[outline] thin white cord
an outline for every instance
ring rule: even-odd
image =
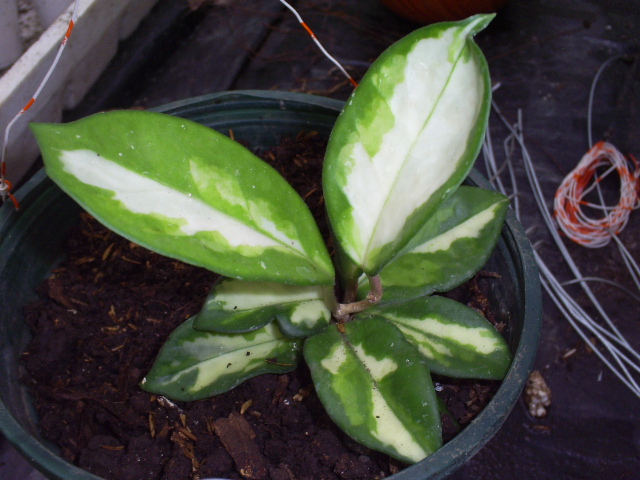
[[[13,126],[25,112],[31,108],[47,83],[56,67],[69,39],[78,16],[78,10],[79,0],[75,1],[68,29],[63,38],[53,61],[40,84],[33,95],[28,102],[13,118],[7,125],[4,132],[2,151],[0,159],[1,166],[0,173],[0,193],[3,197],[2,200],[4,201],[10,190],[9,184],[5,179],[6,161],[6,157],[10,132]]]
[[[278,0],[292,12],[298,21],[304,28],[321,51],[343,74],[353,85],[357,87],[357,83],[343,67],[334,57],[330,55],[317,38],[316,36],[299,14],[291,5],[284,0]]]
[[[583,289],[604,320],[607,328],[599,324],[579,306],[546,265],[540,255],[536,251],[534,254],[540,270],[541,282],[545,290],[563,315],[582,339],[591,346],[596,354],[621,382],[631,390],[636,396],[640,397],[640,388],[634,374],[640,373],[640,355],[615,326],[587,284],[589,278],[582,276],[558,233],[550,213],[547,208],[545,199],[529,153],[524,143],[521,111],[518,115],[518,124],[514,127],[505,118],[494,101],[493,106],[494,111],[510,132],[510,137],[519,145],[529,183],[543,218],[556,244],[575,277],[570,283],[578,283]],[[499,169],[494,158],[486,158],[493,153],[493,149],[486,144],[483,150],[485,156],[485,163],[489,166],[488,173],[494,178],[493,185],[503,193],[507,194],[504,184],[499,178]],[[623,259],[632,272],[635,281],[640,277],[640,273],[627,250],[622,247],[624,252]],[[515,175],[509,175],[513,192],[518,191]],[[512,156],[507,152],[506,163],[512,163]],[[598,344],[593,345],[589,335],[596,339]],[[513,171],[512,165],[509,165],[509,172]]]
[[[599,68],[592,82],[589,97],[588,107],[587,122],[587,128],[589,148],[593,146],[592,129],[592,118],[593,100],[595,95],[595,91],[598,80],[604,70],[613,62],[622,57],[620,56],[610,58],[602,64]]]

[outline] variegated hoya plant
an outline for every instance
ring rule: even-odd
[[[479,15],[460,22],[437,24],[422,28],[395,43],[373,64],[345,106],[329,139],[322,179],[328,216],[338,252],[331,258],[308,207],[281,176],[241,145],[207,127],[176,117],[151,112],[121,111],[102,113],[68,124],[33,124],[49,176],[91,214],[116,232],[156,252],[221,273],[224,277],[213,288],[201,311],[172,333],[142,384],[143,389],[183,402],[223,393],[256,374],[289,372],[304,358],[311,372],[318,395],[336,424],[360,443],[407,462],[417,462],[441,447],[440,411],[430,373],[467,378],[502,379],[512,361],[505,340],[479,313],[457,302],[432,293],[451,289],[469,279],[486,262],[498,239],[507,209],[507,199],[499,193],[462,185],[480,149],[490,109],[490,81],[486,61],[471,37],[490,23],[492,15]]]

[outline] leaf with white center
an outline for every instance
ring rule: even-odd
[[[331,326],[322,333],[306,340],[304,348],[304,357],[310,368],[316,390],[327,412],[340,428],[361,444],[407,462],[413,463],[421,460],[439,448],[442,442],[440,420],[434,387],[424,357],[408,342],[394,325],[382,319],[366,319],[345,323],[345,333],[341,334],[335,326]]]
[[[281,374],[292,370],[297,366],[302,346],[301,342],[285,337],[273,324],[252,332],[241,334],[222,334],[200,331],[193,328],[193,316],[174,331],[162,348],[151,370],[141,383],[141,388],[153,393],[164,395],[173,400],[190,401],[207,398],[230,390],[249,378],[266,373]]]
[[[199,124],[176,117],[144,111],[116,111],[98,114],[69,124],[33,124],[32,128],[40,145],[48,175],[65,191],[100,221],[118,233],[159,253],[236,278],[304,285],[328,285],[334,282],[333,266],[316,224],[304,202],[278,173],[245,148],[223,135]]]
[[[371,67],[346,105],[334,128],[328,145],[323,175],[323,182],[329,218],[337,239],[348,255],[369,275],[375,275],[401,249],[405,246],[440,202],[464,180],[480,149],[489,114],[491,89],[486,60],[471,38],[489,23],[494,15],[477,15],[461,22],[434,24],[415,31],[387,49]]]
[[[511,363],[511,355],[508,345],[502,336],[484,317],[474,310],[456,301],[440,296],[413,299],[408,302],[375,307],[367,312],[371,319],[382,318],[396,325],[403,333],[408,341],[415,345],[427,360],[432,372],[458,378],[469,378],[502,380],[506,374]]]
[[[300,286],[261,282],[249,282],[231,279],[224,279],[214,286],[203,307],[196,317],[194,326],[198,329],[223,333],[247,332],[264,326],[276,318],[282,332],[289,337],[302,337],[317,333],[327,326],[331,318],[330,302],[333,297],[333,287],[315,286]]]
[[[499,238],[508,208],[508,199],[500,193],[475,187],[461,186],[449,197],[444,201],[405,248],[382,269],[380,275],[384,291],[383,302],[411,299],[436,292],[448,291],[470,279],[488,260]],[[361,295],[365,295],[368,290],[368,283],[366,279],[361,281]]]

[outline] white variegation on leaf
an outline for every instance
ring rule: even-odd
[[[335,238],[335,261],[346,303],[337,305],[334,295],[334,266],[311,213],[292,187],[274,170],[236,142],[204,126],[176,117],[142,111],[108,112],[65,125],[33,124],[49,176],[99,221],[133,241],[159,253],[216,271],[226,277],[215,285],[201,312],[172,332],[141,387],[181,402],[202,399],[230,390],[248,378],[265,373],[284,373],[295,368],[303,351],[321,401],[336,424],[361,444],[413,464],[442,446],[440,416],[430,372],[461,377],[501,379],[512,361],[507,343],[481,315],[462,304],[440,297],[423,297],[435,291],[451,289],[469,278],[485,263],[497,240],[506,211],[506,198],[496,193],[460,186],[481,148],[490,106],[490,83],[485,59],[471,38],[491,21],[494,15],[478,15],[463,21],[433,25],[420,29],[391,46],[371,67],[340,115],[329,141],[323,173],[323,185],[331,229]],[[354,302],[361,273],[368,277],[373,290],[366,300]],[[331,323],[332,311],[338,324]]]
[[[486,61],[471,37],[489,23],[494,15],[479,15],[460,22],[436,24],[418,30],[394,44],[374,62],[344,109],[333,130],[327,150],[323,179],[328,212],[332,227],[343,249],[368,275],[375,275],[413,236],[439,203],[463,181],[471,167],[481,146],[490,108],[490,83]]]
[[[403,333],[406,339],[415,345],[427,360],[432,372],[458,378],[469,378],[502,380],[511,364],[511,355],[508,345],[500,333],[478,312],[456,301],[441,296],[432,296],[425,298],[418,298],[408,302],[387,305],[373,308],[367,312],[368,320],[383,318],[397,326]]]
[[[401,332],[391,323],[379,318],[368,318],[364,320],[355,320],[344,325],[346,333],[342,334],[333,326],[307,340],[304,347],[304,356],[312,374],[316,390],[325,408],[334,421],[353,438],[362,444],[409,463],[418,462],[441,446],[441,428],[435,391],[425,360],[415,347],[406,341]]]
[[[276,318],[283,333],[290,337],[303,337],[317,333],[327,326],[331,318],[331,303],[333,299],[333,287],[315,286],[299,286],[262,282],[249,282],[231,279],[223,279],[214,286],[203,307],[196,317],[194,326],[198,329],[226,333],[244,332],[261,328]]]
[[[334,271],[327,251],[310,211],[288,183],[273,169],[235,141],[204,126],[177,117],[142,111],[101,113],[70,124],[33,124],[32,128],[40,145],[48,175],[87,210],[108,227],[128,238],[159,253],[233,277],[261,281],[272,281],[301,285],[328,285],[334,283]]]
[[[284,373],[294,369],[298,363],[302,347],[302,342],[284,336],[273,323],[258,330],[242,334],[221,334],[201,331],[194,328],[192,317],[175,330],[162,348],[151,370],[141,383],[141,387],[150,392],[164,395],[174,400],[189,401],[203,399],[228,391],[249,378],[266,373]]]
[[[508,208],[508,198],[499,193],[471,186],[461,186],[444,201],[405,248],[388,263],[380,273],[384,293],[383,302],[392,302],[414,298],[437,292],[448,291],[470,279],[488,260],[499,238]],[[364,277],[360,283],[360,296],[366,295],[368,283]]]

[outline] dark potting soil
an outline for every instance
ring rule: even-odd
[[[308,370],[303,366],[285,375],[265,375],[251,379],[228,393],[209,399],[190,403],[174,402],[141,390],[138,386],[170,332],[199,310],[217,275],[156,254],[113,234],[85,214],[69,235],[65,259],[38,289],[40,299],[25,307],[25,319],[35,334],[22,359],[27,371],[24,380],[31,390],[40,419],[39,428],[43,437],[59,445],[65,459],[107,480],[181,480],[217,477],[233,479],[288,480],[377,479],[387,477],[405,467],[401,463],[361,446],[340,431],[327,416],[314,391]],[[293,185],[314,212],[323,217],[323,199],[319,183],[324,143],[309,133],[294,139],[287,139],[264,155]],[[434,377],[439,395],[451,413],[443,416],[444,440],[450,439],[480,411],[497,390],[498,382],[459,381]],[[480,275],[450,294],[492,318],[481,289],[487,275]]]

